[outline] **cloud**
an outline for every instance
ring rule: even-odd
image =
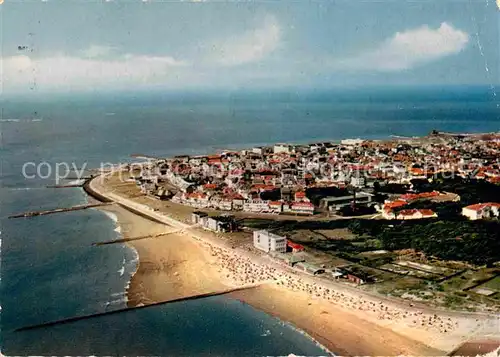
[[[261,60],[267,55],[274,51],[278,47],[281,37],[281,29],[275,17],[271,15],[266,15],[263,20],[261,26],[257,28],[239,35],[233,36],[228,39],[217,41],[211,45],[210,52],[210,62],[226,66],[234,66],[254,62]]]
[[[3,59],[2,83],[5,90],[14,89],[25,89],[36,86],[39,90],[50,89],[87,89],[107,87],[112,87],[118,84],[137,84],[153,82],[167,78],[178,69],[188,64],[167,56],[149,56],[126,54],[113,59],[92,58],[104,54],[104,52],[94,51],[94,56],[89,56],[85,58],[60,54],[48,57],[35,59],[25,55],[8,57]]]
[[[92,45],[82,51],[81,52],[82,55],[87,58],[96,58],[105,57],[110,55],[114,53],[116,49],[115,47],[107,46],[96,45]]]
[[[381,43],[379,47],[352,57],[334,61],[333,66],[340,69],[357,70],[398,71],[409,69],[450,55],[456,54],[463,50],[467,44],[469,39],[468,34],[460,30],[456,29],[450,24],[443,22],[438,29],[432,29],[426,25],[419,28],[397,33],[395,35]]]

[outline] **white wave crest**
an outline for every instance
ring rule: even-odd
[[[28,119],[12,118],[7,118],[5,119],[0,119],[0,122],[40,122],[44,120],[41,118]]]
[[[122,298],[109,301],[104,304],[104,305],[106,308],[110,306],[122,305],[127,302],[127,300],[126,296],[123,296]]]
[[[122,297],[126,296],[126,292],[118,292],[116,293],[112,293],[111,296],[114,297]]]
[[[21,191],[36,190],[45,189],[42,187],[17,187],[15,188],[10,188],[11,191]]]
[[[107,211],[103,210],[105,211],[101,211],[116,224],[118,223],[118,219],[116,215],[114,213]]]

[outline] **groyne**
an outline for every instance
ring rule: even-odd
[[[92,208],[100,207],[112,204],[112,202],[105,202],[107,203],[88,204],[84,205],[80,205],[64,208],[60,208],[48,210],[38,211],[30,211],[22,213],[11,215],[8,217],[9,219],[30,217],[39,216],[58,213],[74,211],[87,209]]]
[[[165,301],[157,302],[151,304],[140,306],[130,307],[109,311],[74,317],[33,325],[22,327],[15,330],[17,332],[42,328],[65,324],[78,321],[85,320],[101,316],[112,315],[127,312],[133,310],[143,309],[178,302],[193,300],[210,297],[224,295],[239,291],[256,288],[257,284],[235,288],[215,292],[199,294]]]

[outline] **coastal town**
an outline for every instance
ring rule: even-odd
[[[498,238],[498,221],[500,205],[500,134],[458,135],[434,132],[427,136],[419,138],[397,138],[381,141],[355,139],[308,144],[281,144],[220,152],[216,154],[165,158],[148,158],[145,162],[123,165],[116,179],[122,182],[119,187],[137,192],[137,197],[143,196],[147,205],[158,211],[177,212],[180,219],[192,225],[215,233],[220,237],[254,252],[266,253],[270,258],[293,269],[321,278],[354,285],[359,288],[400,297],[413,301],[468,310],[499,311],[500,277]],[[410,237],[404,242],[397,238],[401,233]],[[437,232],[431,229],[442,230],[438,238],[433,239]]]
[[[286,291],[298,298],[307,297],[321,306],[321,315],[332,304],[379,325],[418,330],[424,344],[445,352],[460,345],[473,330],[497,339],[498,319],[490,318],[500,312],[499,219],[500,198],[499,169],[500,134],[458,135],[432,133],[423,138],[397,138],[381,141],[354,139],[306,145],[282,144],[207,155],[148,158],[144,161],[117,165],[91,180],[86,192],[173,228],[169,231],[155,231],[150,243],[161,251],[171,235],[194,237],[213,260],[215,271],[205,268],[204,283],[194,276],[196,292],[205,291],[205,284],[219,276],[224,285],[234,288],[253,287],[274,300],[263,302],[261,298],[244,295],[241,299],[272,313],[285,310],[289,320],[299,312],[275,304]],[[133,306],[142,306],[151,300],[140,297],[149,295],[135,287],[131,293]],[[157,275],[161,266],[151,271],[142,263],[139,267],[140,276]],[[180,280],[178,267],[168,273],[165,279],[173,283]],[[141,248],[131,236],[126,241]],[[154,261],[167,259],[162,255],[155,256]],[[458,315],[449,315],[443,311],[455,311]],[[173,246],[167,255],[176,254]],[[437,334],[432,343],[426,341]]]
[[[328,142],[305,145],[277,144],[273,146],[259,147],[238,151],[223,151],[215,155],[179,156],[169,159],[153,160],[141,167],[141,174],[134,178],[143,193],[201,209],[257,213],[303,215],[326,214],[334,215],[346,207],[354,205],[359,209],[375,208],[386,219],[395,218],[395,209],[403,207],[412,201],[427,199],[438,201],[460,201],[460,196],[438,192],[413,193],[412,180],[425,180],[435,174],[442,173],[456,174],[459,178],[483,180],[493,184],[500,184],[500,171],[498,165],[500,136],[496,135],[470,136],[437,135],[433,137],[378,142],[359,139],[345,139],[336,144]],[[383,192],[383,185],[409,185],[408,189],[411,193],[390,197],[383,202],[376,202],[373,195],[377,190]],[[414,210],[400,209],[397,214],[399,219],[417,219],[437,217],[431,210]],[[486,210],[498,216],[498,207],[488,203]]]

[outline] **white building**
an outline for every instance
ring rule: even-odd
[[[268,252],[272,251],[273,252],[286,253],[286,237],[277,235],[272,233],[265,230],[253,231],[254,246],[258,249]]]
[[[252,152],[256,154],[261,155],[263,154],[263,148],[261,147],[254,147],[253,149],[252,147]]]
[[[273,151],[275,154],[278,153],[289,153],[291,152],[290,147],[290,145],[286,144],[278,144],[274,145]]]
[[[243,211],[257,213],[269,212],[269,202],[264,200],[248,200],[244,202],[243,207]]]
[[[365,186],[365,178],[360,176],[352,176],[350,182],[350,183],[352,186],[361,188]]]
[[[481,203],[468,206],[462,208],[462,214],[471,220],[483,219],[486,218],[499,217],[500,203],[495,203],[489,202],[491,203]]]
[[[308,202],[292,202],[292,203],[290,207],[290,211],[297,214],[305,214],[310,215],[314,214],[314,206],[312,203]]]
[[[429,209],[406,209],[400,211],[396,213],[391,210],[384,210],[383,215],[384,219],[410,220],[420,219],[433,218],[437,217],[436,213]]]

